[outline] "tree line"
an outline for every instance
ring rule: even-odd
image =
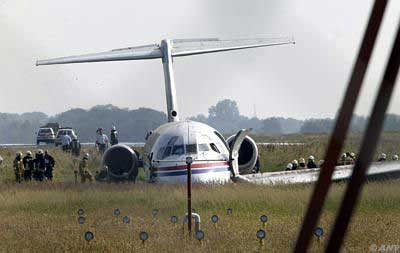
[[[82,142],[93,142],[95,137],[95,132],[98,127],[104,127],[106,134],[114,124],[119,132],[120,141],[129,142],[139,142],[143,141],[147,131],[155,129],[160,125],[168,121],[165,113],[148,108],[140,108],[132,110],[125,108],[121,108],[111,105],[98,105],[88,110],[80,109],[72,109],[53,116],[49,116],[40,112],[35,112],[19,114],[0,113],[0,143],[34,143],[39,127],[49,122],[57,122],[62,126],[68,126],[74,128]],[[291,118],[273,117],[262,119],[255,117],[248,117],[241,115],[236,102],[232,100],[225,99],[210,107],[207,116],[201,114],[189,119],[208,124],[225,134],[231,134],[242,128],[253,128],[253,133],[262,134],[321,133],[328,133],[332,131],[335,120],[330,118],[300,120]],[[385,124],[385,131],[400,131],[400,116],[393,114],[387,114]],[[354,116],[351,126],[351,131],[356,132],[362,132],[366,126],[368,118],[360,116]]]

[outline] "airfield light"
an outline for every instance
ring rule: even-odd
[[[262,221],[264,228],[268,220],[268,216],[264,215],[261,215],[260,218],[261,223]]]
[[[228,208],[227,210],[227,214],[230,215],[232,215],[233,210],[231,209],[233,208]]]
[[[85,217],[81,216],[79,216],[78,219],[78,223],[82,225],[83,224],[85,223]]]
[[[197,230],[195,236],[197,240],[199,240],[200,243],[202,243],[202,239],[203,241],[205,235],[203,231],[202,230],[198,230],[198,232]]]
[[[124,216],[123,219],[122,218],[124,224],[129,224],[130,222],[130,217],[126,216]]]
[[[81,208],[77,210],[79,211],[77,212],[79,216],[83,216],[84,214],[84,210]]]
[[[143,231],[141,233],[140,231],[139,237],[143,244],[144,244],[146,240],[148,240],[149,235],[148,234],[147,232]]]
[[[84,237],[87,242],[89,242],[94,239],[94,235],[91,231],[87,231],[86,233],[85,231]]]
[[[214,225],[215,228],[217,228],[217,224],[219,220],[219,217],[216,215],[212,215],[211,220]]]
[[[216,215],[212,215],[211,220],[213,223],[217,223],[219,221],[219,217]]]
[[[119,216],[121,212],[120,213],[120,209],[116,208],[115,210],[114,208],[113,215],[115,216]]]
[[[173,215],[175,216],[171,216],[170,221],[174,224],[175,224],[179,221],[178,220],[177,216]]]
[[[154,209],[153,208],[152,213],[153,218],[155,218],[157,215],[159,211],[158,209]]]
[[[266,232],[262,229],[261,229],[257,231],[256,235],[259,240],[260,246],[264,245],[264,240],[266,236]]]
[[[313,233],[317,238],[319,241],[321,236],[322,237],[324,233],[323,229],[321,227],[316,227],[313,231]]]

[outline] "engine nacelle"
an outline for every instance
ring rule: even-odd
[[[241,175],[244,174],[248,174],[252,173],[252,169],[255,167],[258,157],[258,148],[255,141],[250,137],[246,136],[241,145],[239,151],[238,164],[239,162],[239,172]],[[231,149],[235,136],[235,135],[228,137],[227,142],[228,145]]]
[[[106,165],[108,169],[108,173],[102,172],[103,175],[99,175],[100,180],[107,180],[103,177],[108,177],[108,179],[115,180],[125,180],[123,179],[135,180],[138,174],[138,168],[139,160],[138,156],[133,149],[125,145],[119,144],[113,146],[106,150],[103,156],[102,163],[104,169]]]

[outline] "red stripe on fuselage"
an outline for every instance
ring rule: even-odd
[[[228,166],[229,164],[228,162],[224,161],[225,162],[207,163],[195,163],[191,165],[192,170],[193,169],[202,168],[210,168],[220,166]],[[187,165],[177,165],[175,166],[161,167],[157,167],[156,166],[155,171],[162,171],[179,170],[183,170],[187,169]]]

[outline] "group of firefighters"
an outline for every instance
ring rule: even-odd
[[[306,168],[310,169],[314,168],[318,168],[317,164],[315,162],[315,157],[312,155],[308,157],[307,164],[304,158],[300,158],[299,160],[294,160],[286,166],[286,169],[287,171],[301,169],[306,169]]]
[[[387,160],[387,155],[384,153],[380,154],[380,155],[378,159],[378,162],[383,162]],[[398,161],[399,159],[399,155],[395,154],[393,155],[392,156],[392,161]]]
[[[42,149],[38,149],[34,158],[31,151],[26,151],[25,157],[22,152],[17,152],[13,164],[16,182],[29,181],[33,180],[40,181],[46,180],[51,181],[53,178],[53,170],[56,163],[54,158],[50,155],[48,150],[44,151]],[[77,167],[74,168],[75,180],[77,183],[78,179],[79,175],[82,183],[88,181],[93,181],[93,176],[88,167],[88,163],[90,158],[90,153],[85,153]],[[62,150],[66,152],[70,152],[75,158],[80,156],[81,150],[81,145],[78,139],[66,135],[62,137]],[[103,132],[103,128],[98,128],[96,132],[97,134],[95,145],[100,153],[103,154],[108,147],[109,143],[108,137]],[[118,144],[118,133],[114,125],[111,130],[111,139],[110,144],[114,145]],[[3,159],[0,155],[0,166],[3,161]]]
[[[315,162],[315,158],[312,154],[308,159],[307,164],[304,158],[300,158],[299,160],[294,160],[286,166],[286,171],[301,169],[311,169],[320,167],[323,163],[325,161],[321,160],[320,160],[318,166]],[[353,152],[346,152],[341,155],[340,159],[337,164],[339,166],[347,165],[351,165],[355,163],[356,159],[356,154]],[[385,153],[381,153],[383,154],[380,154],[377,161],[379,162],[383,162],[387,160],[387,156]],[[394,161],[398,161],[399,160],[399,156],[395,153],[392,157],[393,162]]]
[[[44,153],[42,149],[38,149],[34,158],[31,151],[27,151],[24,157],[22,152],[18,152],[13,162],[13,165],[15,176],[16,181],[20,183],[22,180],[29,181],[33,179],[37,181],[49,180],[50,182],[53,178],[53,170],[56,163],[54,159],[47,150]]]

